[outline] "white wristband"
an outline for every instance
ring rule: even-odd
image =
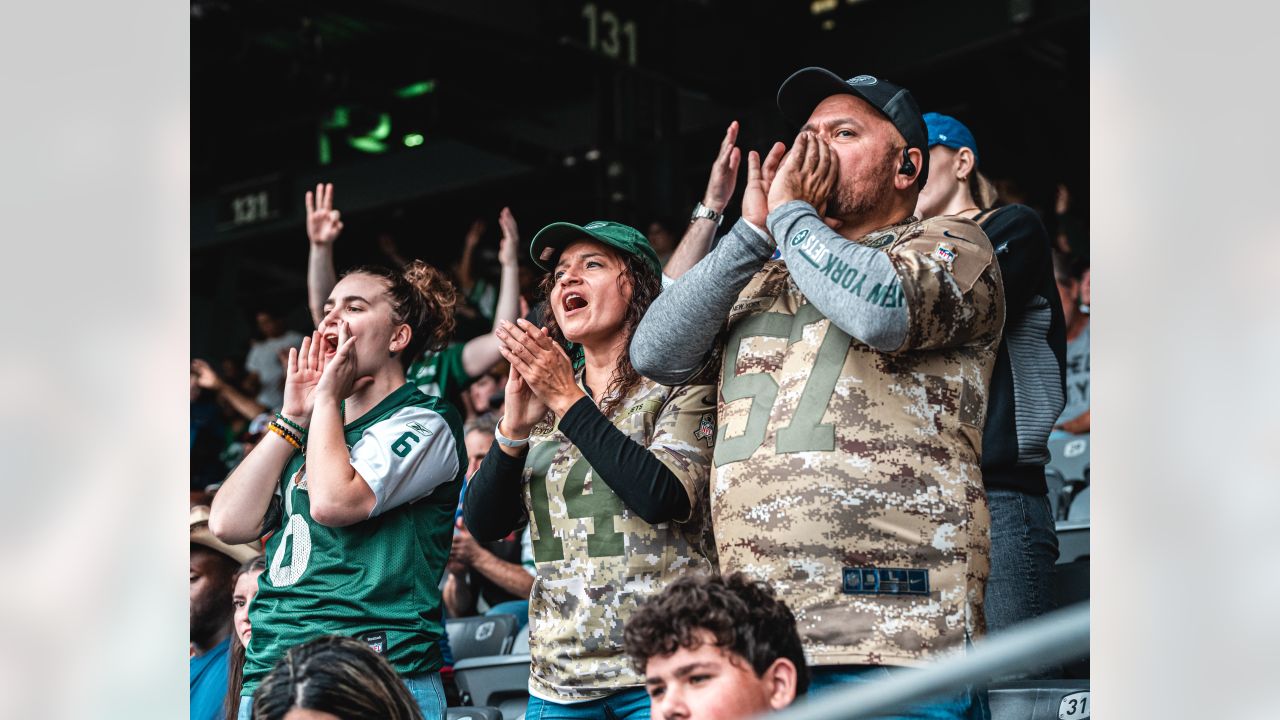
[[[519,440],[515,440],[505,437],[500,430],[501,423],[505,416],[503,416],[495,426],[494,436],[496,440],[499,444],[507,447],[516,448],[523,447],[529,444],[529,440],[527,437]]]

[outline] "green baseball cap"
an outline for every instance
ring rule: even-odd
[[[581,226],[566,222],[557,222],[544,227],[534,236],[530,246],[530,255],[536,266],[549,272],[553,270],[559,253],[569,244],[576,240],[591,239],[610,246],[644,260],[657,276],[661,276],[662,266],[656,251],[650,245],[645,235],[630,226],[609,221],[593,221]]]

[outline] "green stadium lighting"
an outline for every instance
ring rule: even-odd
[[[412,133],[404,136],[403,143],[406,147],[416,147],[422,145],[424,141],[423,135],[416,133]]]
[[[330,164],[332,156],[328,131],[347,128],[350,122],[349,109],[345,106],[336,106],[330,117],[321,122],[318,134],[318,158],[321,166]]]
[[[411,84],[401,88],[395,91],[395,95],[400,98],[405,99],[416,97],[431,93],[435,90],[435,80],[431,79]]]
[[[348,138],[348,144],[355,149],[368,153],[386,153],[387,147],[384,141],[388,138],[391,132],[391,118],[389,113],[380,113],[378,125],[368,133],[362,136]]]

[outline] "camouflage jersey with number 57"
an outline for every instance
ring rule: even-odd
[[[530,693],[545,700],[562,703],[593,699],[644,684],[623,651],[623,627],[640,602],[685,572],[713,569],[714,549],[706,519],[708,479],[716,409],[714,385],[663,386],[644,378],[615,409],[609,420],[630,439],[644,446],[674,473],[688,494],[692,514],[685,522],[649,524],[624,505],[608,485],[596,475],[575,445],[556,427],[543,423],[533,429],[523,474],[523,498],[530,521],[536,573],[530,599]]]
[[[983,590],[988,572],[988,517],[980,469],[980,449],[988,386],[1003,325],[1003,288],[990,243],[975,224],[964,219],[940,218],[876,231],[856,241],[889,254],[896,278],[887,284],[846,282],[850,301],[909,308],[907,338],[896,352],[879,352],[842,331],[803,295],[783,262],[767,262],[738,296],[719,342],[721,399],[711,503],[722,572],[743,571],[772,585],[794,613],[811,665],[916,665],[964,646],[965,637],[982,633]]]

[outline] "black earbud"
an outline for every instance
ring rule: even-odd
[[[898,172],[903,175],[911,176],[917,171],[913,161],[910,158],[908,149],[904,148],[903,153],[903,161]]]

